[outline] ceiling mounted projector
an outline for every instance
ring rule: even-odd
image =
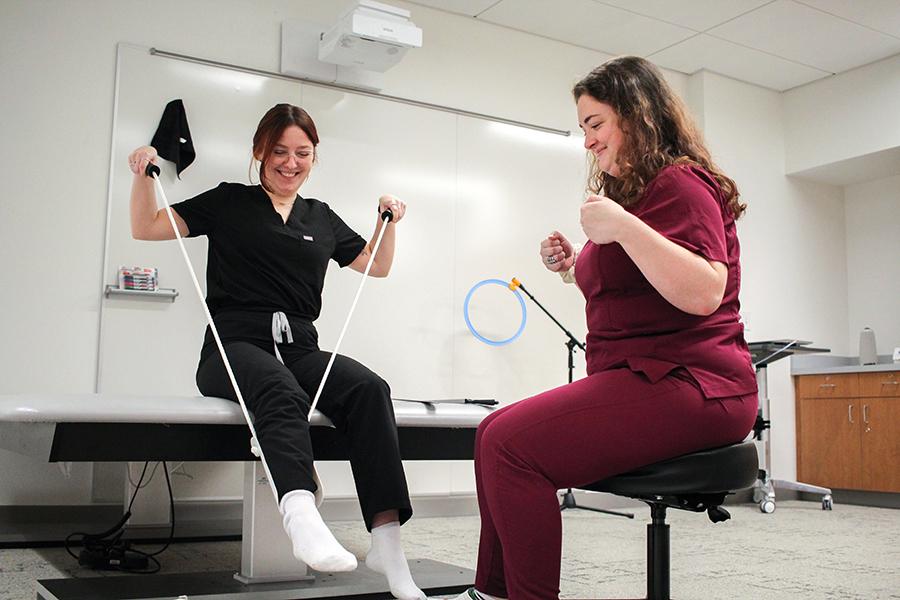
[[[422,30],[411,23],[409,11],[370,0],[356,0],[332,27],[304,19],[286,20],[282,24],[281,72],[288,75],[355,88],[378,91],[384,87],[384,72],[400,61],[408,49],[422,47]]]
[[[321,35],[318,46],[318,61],[373,71],[383,72],[399,62],[409,48],[418,48],[422,46],[422,30],[409,20],[411,15],[409,11],[370,0],[359,0],[356,4],[343,14],[337,23]]]

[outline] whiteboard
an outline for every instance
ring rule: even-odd
[[[406,218],[398,225],[396,257],[389,278],[368,280],[340,350],[370,367],[390,384],[394,398],[494,398],[506,404],[565,383],[567,359],[564,334],[527,298],[527,324],[521,337],[506,346],[489,346],[472,337],[463,319],[463,301],[473,285],[486,278],[519,278],[528,290],[581,340],[585,336],[584,302],[579,291],[544,269],[538,258],[539,241],[555,228],[581,242],[577,208],[584,195],[585,161],[581,140],[334,89],[151,55],[147,48],[119,45],[104,282],[115,284],[118,266],[151,266],[159,268],[160,285],[180,292],[175,302],[114,297],[102,299],[98,390],[135,393],[198,394],[193,380],[206,321],[176,243],[132,240],[129,221],[130,172],[125,159],[131,150],[150,141],[166,103],[182,98],[198,158],[177,180],[173,164],[163,160],[161,180],[170,203],[188,198],[225,181],[248,182],[252,137],[260,117],[275,103],[286,102],[303,106],[315,120],[320,136],[318,161],[300,195],[324,200],[359,234],[370,240],[375,224],[377,198],[388,192],[408,203]],[[316,323],[321,349],[332,350],[362,275],[332,263],[326,277],[322,314]],[[469,312],[481,335],[499,340],[511,336],[520,323],[520,308],[512,293],[499,286],[484,286],[473,296]],[[472,486],[467,469],[452,470],[465,481],[447,484],[448,471],[407,468],[412,492],[433,493]],[[240,488],[240,471],[231,469],[218,485],[208,482],[190,494],[206,496],[230,495]],[[187,240],[188,252],[204,287],[207,244],[205,238]],[[352,482],[325,486],[337,495],[353,495]],[[584,375],[583,355],[576,358],[576,378]]]

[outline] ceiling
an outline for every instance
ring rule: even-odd
[[[703,69],[779,91],[783,91],[892,56],[900,53],[900,0],[411,0],[415,3],[613,55],[637,55],[650,59],[659,66],[691,75]]]

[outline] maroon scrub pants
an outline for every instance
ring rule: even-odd
[[[584,485],[680,455],[742,441],[752,428],[757,412],[757,394],[707,400],[684,369],[678,369],[654,384],[643,375],[624,368],[596,373],[578,381],[510,405],[487,416],[476,433],[475,463],[476,481],[481,520],[481,531],[475,587],[478,591],[512,600],[558,599],[561,552],[561,519],[557,490]]]

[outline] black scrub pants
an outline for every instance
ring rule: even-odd
[[[309,433],[308,412],[331,353],[294,344],[278,344],[284,365],[276,358],[271,342],[268,347],[244,341],[230,341],[223,344],[248,410],[253,413],[256,432],[280,498],[292,490],[317,490],[313,478],[313,455]],[[345,439],[361,509],[367,529],[371,531],[374,516],[381,511],[398,509],[401,525],[413,515],[407,485],[400,457],[395,419],[388,384],[366,367],[350,358],[337,355],[317,406],[318,410],[329,418]],[[200,361],[196,379],[201,394],[237,400],[219,353],[214,351]]]

